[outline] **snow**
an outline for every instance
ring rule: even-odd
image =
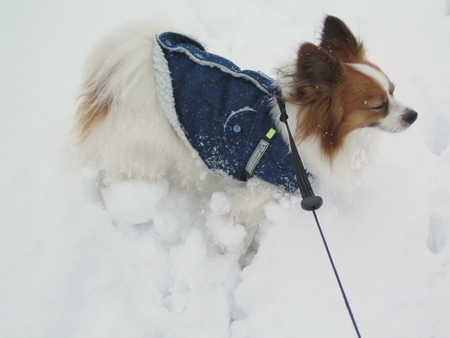
[[[419,111],[419,120],[403,134],[382,134],[377,157],[352,195],[345,199],[321,186],[316,192],[324,198],[324,205],[317,213],[363,337],[423,337],[444,338],[450,336],[450,4],[448,0],[411,1],[399,0],[358,1],[230,0],[150,1],[128,0],[33,1],[21,0],[0,3],[1,75],[0,86],[0,337],[196,337],[194,338],[356,337],[311,214],[301,210],[299,197],[284,197],[267,205],[257,236],[259,247],[251,264],[241,270],[238,262],[245,229],[229,223],[222,215],[230,205],[222,189],[208,197],[194,191],[180,191],[167,180],[158,185],[142,182],[109,182],[99,188],[95,170],[80,168],[67,145],[83,63],[91,45],[107,32],[128,21],[167,15],[187,33],[205,43],[210,51],[229,58],[243,69],[256,69],[275,76],[275,69],[294,59],[294,51],[302,41],[319,41],[319,29],[325,13],[341,17],[365,42],[370,60],[378,64],[397,84],[396,97]],[[103,191],[107,210],[99,196]]]

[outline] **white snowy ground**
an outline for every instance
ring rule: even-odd
[[[384,0],[372,1],[350,0],[276,0],[179,1],[101,0],[57,1],[5,0],[0,2],[1,71],[0,90],[0,337],[192,337],[197,338],[356,337],[311,214],[301,211],[298,198],[285,198],[266,207],[266,216],[258,236],[260,247],[252,263],[241,271],[233,254],[221,254],[217,248],[238,246],[241,234],[213,217],[206,219],[202,211],[209,204],[218,209],[224,207],[220,192],[210,201],[177,192],[169,183],[156,186],[133,182],[106,192],[112,199],[111,211],[124,218],[154,216],[154,221],[138,228],[113,220],[100,201],[94,171],[79,168],[65,146],[67,133],[71,126],[76,92],[88,48],[105,33],[127,21],[166,15],[204,42],[212,52],[228,57],[242,68],[261,70],[273,76],[273,69],[293,60],[295,48],[303,41],[318,41],[321,22],[326,13],[341,17],[365,42],[371,58],[397,83],[396,97],[418,110],[420,119],[405,133],[383,136],[377,157],[352,197],[344,201],[323,187],[318,190],[326,202],[318,214],[363,337],[450,337],[450,4],[448,0]]]

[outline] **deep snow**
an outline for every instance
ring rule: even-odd
[[[237,252],[243,237],[243,228],[229,225],[220,215],[227,207],[226,197],[220,190],[209,199],[194,192],[181,192],[167,181],[157,185],[135,181],[102,188],[109,211],[102,204],[95,170],[79,167],[66,145],[83,64],[90,46],[104,34],[127,21],[165,15],[207,44],[209,50],[230,59],[244,69],[256,69],[275,77],[275,68],[293,60],[298,43],[319,40],[319,29],[325,13],[341,17],[365,42],[370,60],[378,64],[397,84],[396,97],[419,111],[419,120],[406,132],[394,135],[382,134],[377,155],[354,194],[345,198],[322,187],[316,189],[326,202],[318,214],[363,337],[411,337],[444,338],[450,336],[450,7],[448,0],[309,1],[287,0],[222,1],[198,0],[159,1],[119,0],[43,1],[4,1],[0,3],[1,75],[0,86],[0,161],[0,337],[161,337],[230,338],[299,337],[355,337],[354,332],[311,214],[302,211],[297,197],[283,197],[265,207],[266,216],[257,235],[260,247],[251,264],[240,271]],[[145,222],[152,218],[146,225],[130,226],[126,221]],[[203,212],[209,205],[213,214]]]

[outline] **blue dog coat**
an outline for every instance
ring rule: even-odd
[[[206,165],[217,174],[245,181],[252,175],[270,183],[281,187],[290,192],[298,192],[298,187],[295,177],[293,163],[288,146],[281,137],[267,137],[266,132],[274,133],[275,129],[271,113],[273,102],[272,95],[279,90],[274,85],[272,79],[261,73],[247,70],[242,71],[231,61],[205,51],[201,44],[185,36],[169,32],[155,37],[154,64],[159,98],[164,112],[178,134],[190,148],[197,152]]]

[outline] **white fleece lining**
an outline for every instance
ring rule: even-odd
[[[157,36],[154,37],[153,64],[156,82],[156,88],[161,107],[165,115],[171,124],[175,131],[185,144],[194,154],[198,156],[198,152],[194,149],[188,140],[183,130],[179,121],[175,106],[172,83],[168,63],[160,46],[157,40]]]

